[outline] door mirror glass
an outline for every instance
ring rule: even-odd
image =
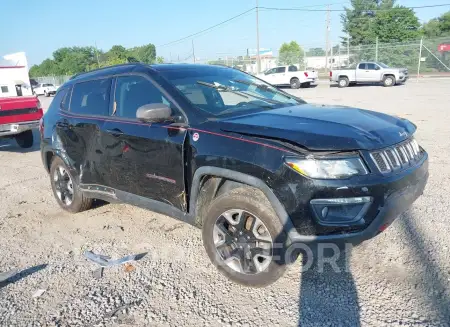
[[[165,121],[170,119],[172,114],[170,107],[165,104],[161,103],[155,103],[151,104],[147,104],[142,106],[137,109],[136,115],[137,119],[148,122],[160,122]]]

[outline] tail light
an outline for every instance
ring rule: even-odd
[[[330,71],[329,74],[330,77],[332,77],[332,71]]]
[[[36,105],[37,109],[42,109],[42,105],[39,99],[37,97],[36,100]]]
[[[304,72],[305,77],[308,77],[308,73],[306,72]]]

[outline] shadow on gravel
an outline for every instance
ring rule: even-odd
[[[356,327],[360,326],[359,302],[355,283],[351,272],[347,267],[351,253],[342,251],[339,257],[335,262],[338,269],[333,269],[329,263],[325,263],[321,264],[316,262],[306,271],[301,274],[301,280],[299,306],[299,317],[298,326],[351,326]],[[321,272],[320,266],[324,267]]]
[[[10,284],[14,283],[35,273],[46,268],[49,264],[42,264],[40,265],[34,266],[26,269],[19,272],[15,275],[5,281],[0,283],[0,289],[1,289],[9,284]]]
[[[442,280],[443,277],[442,272],[433,256],[431,249],[428,248],[427,241],[420,232],[417,227],[414,216],[408,212],[399,221],[399,227],[403,230],[408,247],[411,249],[417,260],[416,262],[421,266],[417,267],[423,272],[422,278],[423,282],[424,295],[426,296],[431,307],[436,309],[439,314],[442,323],[450,323],[450,300],[449,295],[446,291],[446,286]]]

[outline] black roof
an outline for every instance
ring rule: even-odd
[[[139,70],[142,71],[146,69],[151,71],[158,72],[169,72],[179,70],[185,70],[208,71],[212,69],[231,69],[224,66],[209,65],[201,64],[184,64],[180,63],[176,64],[158,64],[150,65],[142,63],[128,63],[124,64],[117,65],[101,68],[87,72],[78,74],[73,76],[66,84],[71,84],[73,83],[91,79],[100,78],[106,76],[126,73]]]

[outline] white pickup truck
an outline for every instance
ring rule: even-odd
[[[51,95],[55,95],[57,90],[57,89],[53,84],[47,83],[40,83],[33,87],[33,93],[36,95],[44,95],[47,97]]]
[[[383,63],[375,62],[362,62],[358,64],[352,69],[330,70],[330,83],[338,83],[338,86],[341,88],[356,84],[378,83],[382,83],[386,88],[397,84],[406,82],[408,78],[408,68],[391,68]]]
[[[308,87],[317,80],[318,76],[317,72],[313,71],[299,71],[297,67],[293,65],[288,66],[280,66],[269,69],[262,73],[257,75],[257,77],[273,85],[282,86],[290,85],[292,89],[297,89],[301,87]]]

